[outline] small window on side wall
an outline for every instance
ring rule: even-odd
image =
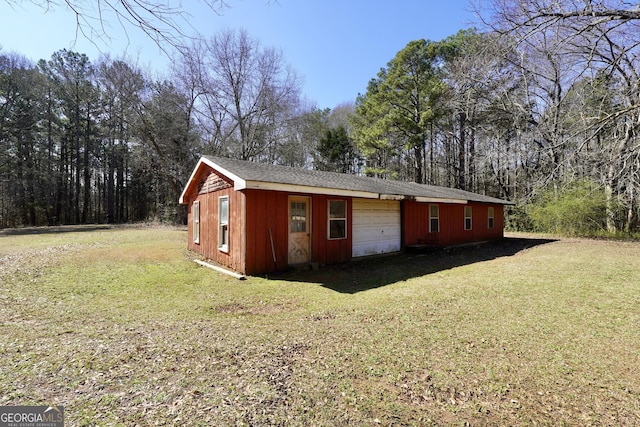
[[[429,205],[429,232],[432,233],[439,232],[439,206],[437,205]]]
[[[347,235],[346,233],[347,223],[347,208],[345,200],[329,200],[329,222],[328,226],[329,232],[329,239],[345,239]]]
[[[192,235],[194,243],[199,243],[200,231],[200,216],[199,201],[195,201],[193,204],[192,215]]]
[[[489,229],[493,229],[494,227],[494,209],[493,207],[489,207],[488,210],[488,227]]]
[[[464,211],[465,216],[464,221],[464,229],[467,230],[471,230],[472,228],[472,210],[471,206],[465,206]]]
[[[229,249],[229,200],[228,196],[224,196],[219,198],[218,211],[218,249],[227,253]]]

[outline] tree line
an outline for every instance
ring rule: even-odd
[[[301,166],[308,165],[310,135],[329,123],[330,113],[305,106],[301,100],[299,79],[277,50],[264,48],[244,31],[224,31],[210,39],[195,41],[185,55],[177,55],[168,77],[157,80],[127,60],[104,57],[93,63],[85,54],[63,50],[54,53],[51,58],[34,63],[17,53],[0,53],[0,226],[112,223],[151,220],[182,223],[186,220],[186,210],[178,204],[178,198],[200,154],[212,154]]]
[[[464,30],[441,41],[419,40],[410,42],[369,82],[366,93],[358,97],[352,122],[355,141],[364,157],[365,172],[381,176],[456,187],[514,200],[518,205],[509,214],[510,225],[517,228],[582,233],[628,231],[638,231],[640,211],[640,12],[636,4],[620,0],[511,2],[506,0],[495,0],[490,2],[492,14],[485,14],[486,31]]]
[[[35,64],[17,54],[0,53],[0,226],[157,220],[183,223],[186,211],[176,201],[199,155],[206,154],[454,187],[512,200],[518,204],[509,213],[509,226],[522,229],[572,228],[576,232],[638,230],[640,219],[640,108],[639,19],[635,6],[622,0],[513,2],[492,0],[490,13],[482,12],[484,30],[468,29],[439,41],[412,40],[371,79],[364,94],[359,94],[354,103],[322,110],[303,101],[299,77],[277,49],[264,48],[244,31],[223,31],[208,39],[193,40],[187,49],[179,49],[168,76],[156,80],[126,60],[103,57],[93,64],[85,55],[62,50]]]
[[[181,96],[169,82],[148,82],[141,72],[124,61],[105,58],[93,65],[85,54],[63,50],[53,54],[50,60],[40,60],[36,65],[17,54],[0,54],[0,217],[2,227],[25,225],[46,225],[133,221],[155,216],[176,217],[175,188],[185,171],[180,169],[190,156],[188,126],[177,112],[181,110]],[[166,162],[170,155],[176,162]]]

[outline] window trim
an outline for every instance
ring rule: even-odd
[[[488,229],[493,229],[495,224],[495,218],[494,207],[490,206],[489,208],[488,206],[488,224],[487,222]]]
[[[430,204],[429,207],[429,233],[436,233],[440,231],[439,228],[439,205],[437,204]],[[437,222],[437,229],[435,230],[432,229],[432,221],[435,219]],[[437,216],[432,216],[432,207],[435,207],[437,211]]]
[[[192,238],[194,243],[199,244],[200,242],[200,201],[194,201],[192,211]]]
[[[219,196],[218,201],[218,250],[225,252],[229,252],[229,242],[230,236],[229,219],[230,215],[229,208],[230,204],[229,200],[229,196]],[[226,211],[227,215],[226,222],[223,222],[221,214],[222,210],[222,203],[226,201],[227,207]],[[225,229],[226,231],[226,244],[224,240],[225,234]]]
[[[347,231],[348,222],[347,221],[348,209],[347,200],[343,199],[329,199],[327,206],[327,236],[328,240],[340,240],[347,239],[348,232]],[[331,234],[332,228],[331,223],[335,221],[340,221],[344,223],[344,235],[340,237],[332,237]],[[340,202],[344,204],[344,217],[331,217],[331,204],[334,202]]]
[[[472,230],[473,219],[472,208],[471,206],[465,206],[464,209],[464,229],[465,231]]]

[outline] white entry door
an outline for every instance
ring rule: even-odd
[[[352,256],[356,257],[400,251],[401,243],[401,224],[400,201],[385,200],[353,199],[352,221],[353,225],[352,248]]]

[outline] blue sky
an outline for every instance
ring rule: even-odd
[[[199,32],[208,37],[223,29],[244,29],[264,46],[281,49],[286,61],[304,79],[303,95],[320,108],[332,108],[344,102],[354,101],[357,95],[365,91],[368,81],[411,40],[423,38],[438,41],[474,24],[475,19],[467,0],[280,0],[276,2],[264,0],[226,0],[230,6],[220,16],[207,8],[201,0],[183,0],[182,4],[189,16],[190,29],[185,23],[184,32]],[[111,39],[97,39],[92,43],[80,36],[76,37],[75,15],[61,7],[46,12],[25,1],[25,6],[9,6],[5,1],[0,0],[0,46],[4,52],[18,52],[33,60],[49,59],[52,53],[64,48],[87,54],[91,60],[96,60],[102,51],[114,57],[126,56],[138,61],[141,66],[159,74],[166,72],[168,60],[153,42],[134,30],[128,30],[128,39],[116,21],[109,21]]]

